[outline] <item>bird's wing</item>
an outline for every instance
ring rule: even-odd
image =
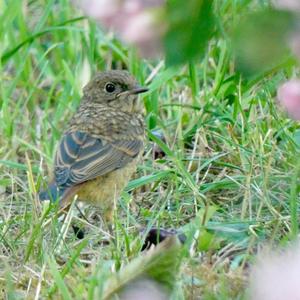
[[[126,140],[111,142],[107,142],[99,138],[95,138],[86,133],[77,131],[77,132],[68,133],[63,136],[58,148],[55,159],[55,180],[58,186],[62,188],[71,187],[105,174],[122,167],[133,160],[139,153],[143,145],[142,140]]]

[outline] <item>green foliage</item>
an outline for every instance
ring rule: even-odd
[[[167,239],[154,249],[148,251],[148,252],[132,261],[116,274],[107,279],[104,291],[103,299],[110,299],[118,294],[133,282],[143,279],[148,278],[153,280],[157,283],[170,294],[174,291],[176,284],[180,262],[182,258],[181,249],[182,248],[180,243],[175,236]]]
[[[178,0],[170,1],[167,4],[165,17],[168,25],[167,33],[164,39],[164,47],[166,55],[166,65],[172,65],[181,64],[195,59],[201,56],[203,57],[207,49],[209,40],[212,36],[215,29],[215,21],[213,11],[213,0],[192,0],[184,2]]]
[[[289,53],[289,40],[295,21],[292,14],[287,12],[266,9],[255,12],[252,12],[243,17],[235,29],[233,48],[236,57],[237,65],[237,69],[246,76],[254,75],[258,73],[264,72],[278,64],[282,63]]]

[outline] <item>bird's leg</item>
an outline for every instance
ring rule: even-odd
[[[114,242],[115,240],[115,234],[114,217],[114,213],[113,215],[114,210],[112,209],[110,209],[106,211],[103,216],[103,220],[105,224],[106,225],[110,236],[110,240]]]
[[[85,215],[77,204],[76,202],[75,206],[77,209],[80,215],[87,223],[92,225]]]

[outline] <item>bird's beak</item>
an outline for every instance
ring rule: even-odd
[[[138,86],[130,90],[124,91],[118,94],[117,97],[129,95],[135,95],[146,92],[150,89],[143,87],[141,87]]]
[[[148,91],[149,89],[145,87],[137,87],[133,89],[128,91],[129,94],[134,94],[132,95],[143,93]]]

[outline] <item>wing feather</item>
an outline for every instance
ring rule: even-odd
[[[97,138],[93,137],[86,133],[80,132],[72,132],[64,135],[59,145],[55,159],[55,180],[58,186],[61,188],[71,187],[105,174],[124,166],[133,160],[140,152],[143,146],[143,142],[140,140],[128,140],[111,142],[107,142]]]

